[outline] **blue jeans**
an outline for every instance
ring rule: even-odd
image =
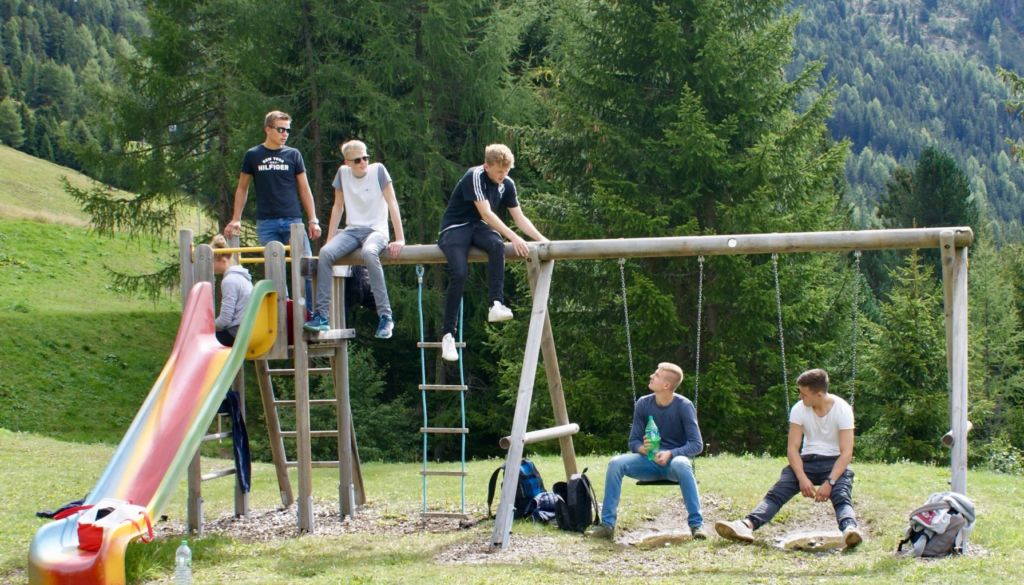
[[[257,219],[256,228],[258,240],[261,246],[273,241],[280,242],[285,245],[290,245],[290,234],[291,224],[295,223],[304,224],[301,217],[289,218]],[[306,304],[308,309],[313,300],[312,278],[307,278],[305,289]],[[308,237],[304,230],[304,256],[312,256],[311,247]],[[292,254],[291,258],[299,258],[299,254]]]
[[[601,523],[614,528],[617,517],[617,509],[621,495],[622,479],[626,476],[642,481],[663,480],[667,479],[678,482],[688,515],[688,525],[693,528],[703,525],[698,488],[689,458],[682,456],[675,456],[666,467],[648,460],[646,456],[635,453],[629,453],[616,456],[610,462],[607,468],[604,497],[601,513]]]
[[[326,244],[322,247],[319,253],[315,312],[326,318],[329,316],[331,297],[332,268],[336,260],[360,248],[362,257],[366,267],[378,315],[392,315],[381,262],[380,255],[388,245],[388,237],[370,227],[362,226],[351,226],[339,232]]]
[[[800,492],[799,481],[791,467],[787,465],[782,471],[778,480],[765,496],[761,503],[747,516],[755,530],[767,523],[775,516],[782,506]],[[838,525],[841,531],[849,525],[857,525],[852,504],[852,487],[854,473],[848,466],[831,490],[830,499],[833,505]],[[838,456],[802,455],[804,472],[814,485],[819,485],[828,479]]]

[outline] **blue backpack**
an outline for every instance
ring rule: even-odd
[[[518,480],[514,503],[513,519],[518,519],[526,517],[532,514],[533,510],[537,505],[535,498],[545,491],[542,479],[535,465],[529,460],[525,458],[521,460]],[[489,480],[487,500],[488,510],[488,517],[494,517],[491,513],[491,508],[494,498],[498,474],[504,470],[505,466],[503,465],[494,470]]]

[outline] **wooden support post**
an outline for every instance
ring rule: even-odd
[[[287,292],[286,253],[283,243],[274,241],[267,243],[264,249],[264,260],[265,278],[274,282],[277,294],[278,304],[278,333],[273,346],[264,359],[286,359],[288,355],[288,335],[287,320],[288,316],[287,305],[288,296]]]
[[[347,338],[341,340],[335,345],[332,363],[337,415],[337,437],[339,464],[339,512],[342,518],[354,516],[356,506],[355,489],[353,474],[354,467],[352,418],[349,381],[348,342]],[[335,277],[334,271],[345,273],[348,267],[339,267],[326,274],[318,274],[317,277],[331,279],[332,298],[330,316],[330,329],[342,329],[346,327],[344,288],[345,278],[341,276]]]
[[[183,309],[194,282],[194,263],[192,253],[192,248],[193,238],[192,231],[186,229],[179,232],[180,287]]]
[[[197,451],[187,470],[188,484],[186,505],[187,529],[191,534],[202,535],[201,495],[198,490],[201,483],[201,470],[199,464],[199,455]],[[184,307],[192,288],[196,281],[195,274],[195,263],[192,249],[193,239],[192,230],[180,230],[179,235],[180,285],[182,305]]]
[[[953,305],[951,361],[951,427],[954,439],[951,455],[951,490],[966,495],[967,484],[968,378],[968,255],[969,249],[965,247],[956,248],[956,259],[953,292]]]
[[[291,282],[294,347],[294,384],[296,404],[298,497],[297,508],[297,520],[299,532],[314,532],[314,521],[312,491],[312,477],[309,396],[308,357],[307,346],[303,338],[303,325],[305,321],[306,300],[305,295],[305,280],[301,272],[301,252],[304,248],[305,236],[303,223],[291,224],[290,236],[291,256]]]
[[[187,511],[189,531],[199,535],[203,535],[203,502],[201,490],[202,476],[200,451],[198,447],[188,467],[187,476]],[[214,282],[213,261],[212,248],[206,243],[195,247],[193,268],[194,282]]]
[[[250,493],[243,490],[240,482],[236,479],[235,483],[234,498],[234,513],[236,517],[244,517],[248,516],[250,508]],[[240,412],[240,419],[244,425],[246,421],[245,404],[245,367],[243,361],[243,365],[238,371],[232,385],[232,389],[237,393]],[[235,471],[238,477],[241,477],[241,469],[236,467]]]
[[[952,441],[951,458],[951,490],[966,495],[967,449],[967,354],[967,247],[956,247],[953,230],[943,230],[940,235],[940,248],[942,263],[947,366],[949,395],[950,437]]]
[[[553,261],[546,261],[540,264],[534,292],[531,316],[526,343],[514,417],[511,434],[511,444],[507,455],[500,502],[490,543],[490,548],[507,548],[510,536],[513,508],[524,444],[523,439],[527,428],[545,320],[547,316],[549,295],[553,269]],[[539,262],[536,248],[533,248],[531,262]]]
[[[945,338],[947,377],[947,387],[952,389],[952,352],[953,342],[952,338],[953,316],[953,289],[956,270],[955,266],[956,248],[954,238],[954,232],[950,230],[945,230],[940,233],[940,252],[943,287]],[[950,393],[948,416],[952,417],[952,402]]]
[[[556,426],[564,426],[570,424],[566,405],[550,318],[550,314],[546,312],[544,320],[541,342],[541,349],[545,371]],[[567,480],[578,471],[572,435],[559,436],[560,449]],[[538,261],[528,262],[528,281],[531,289],[531,293],[535,295],[535,291],[539,268]]]

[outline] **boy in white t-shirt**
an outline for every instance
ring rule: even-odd
[[[365,143],[353,139],[340,146],[344,160],[333,182],[335,198],[328,226],[328,242],[319,251],[317,288],[313,316],[303,326],[308,331],[325,331],[329,329],[328,320],[331,295],[331,275],[334,262],[359,248],[366,266],[379,320],[375,336],[384,339],[391,338],[394,323],[380,258],[381,253],[386,247],[392,259],[399,255],[405,243],[401,218],[391,178],[386,168],[380,163],[370,164]],[[395,240],[389,243],[388,216],[395,230]],[[346,227],[339,232],[337,228],[343,213],[346,217]]]
[[[753,542],[753,532],[771,520],[786,502],[799,493],[818,502],[831,500],[847,549],[862,543],[863,536],[858,527],[852,505],[852,485],[854,474],[849,465],[853,455],[854,435],[854,418],[852,408],[845,400],[828,392],[828,373],[822,369],[812,369],[801,374],[797,380],[801,400],[790,411],[787,456],[789,463],[783,470],[779,479],[756,508],[742,520],[716,522],[715,529],[724,538],[741,542]]]

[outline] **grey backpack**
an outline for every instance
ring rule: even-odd
[[[964,553],[967,549],[968,539],[974,525],[975,517],[974,504],[967,497],[955,492],[939,492],[931,495],[925,504],[911,512],[904,537],[900,542],[897,551],[902,552],[907,544],[906,554],[919,557],[938,557]]]

